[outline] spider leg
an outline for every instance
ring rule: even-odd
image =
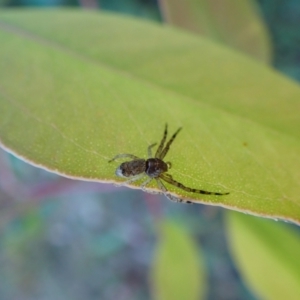
[[[140,187],[141,187],[143,191],[146,191],[145,188],[151,181],[153,178],[149,177],[148,179],[144,181]]]
[[[182,128],[180,127],[173,135],[166,145],[165,147],[162,151],[157,157],[161,159],[163,159],[165,157],[169,150],[172,143],[176,137],[179,132]]]
[[[123,185],[127,185],[131,183],[140,179],[146,175],[143,173],[141,174],[139,174],[132,177],[128,180],[127,180],[121,184],[121,186]]]
[[[189,192],[202,194],[211,195],[228,195],[229,193],[230,192],[225,193],[213,192],[206,191],[204,190],[196,189],[184,186],[184,185],[177,181],[173,179],[171,175],[169,174],[163,173],[165,174],[160,174],[160,178],[172,185],[173,185],[184,190]]]
[[[159,178],[155,178],[157,182],[158,186],[166,197],[170,200],[174,202],[183,202],[183,200],[170,194],[165,186]]]
[[[118,159],[123,158],[140,159],[136,156],[131,154],[122,153],[124,154],[119,154],[115,156],[115,157],[108,161],[109,163]]]
[[[131,183],[140,179],[146,175],[144,174],[141,174],[134,176],[128,180],[122,183],[123,184],[118,184],[118,186],[125,186]],[[154,178],[148,178],[147,180],[143,182],[141,186],[140,186],[144,192],[147,192],[153,194],[157,194],[157,192],[155,192],[149,191],[145,189],[146,185],[148,185],[151,181]]]
[[[151,149],[158,143],[155,143],[151,145],[148,147],[148,158],[152,158],[153,157],[152,154],[152,150]]]
[[[167,136],[168,126],[166,123],[165,127],[164,134],[159,146],[157,149],[156,153],[155,154],[155,158],[159,158],[160,156],[161,151],[163,150],[164,144],[166,140]]]
[[[140,187],[141,187],[143,191],[151,194],[156,194],[159,192],[154,191],[150,191],[145,189],[146,186],[151,182],[153,178],[149,177],[146,181],[144,181]]]

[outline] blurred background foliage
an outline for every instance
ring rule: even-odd
[[[181,205],[172,203],[162,196],[147,194],[140,191],[121,188],[103,184],[73,181],[31,166],[1,150],[0,159],[0,299],[154,299],[168,299],[168,295],[173,294],[172,299],[183,299],[180,293],[187,285],[189,294],[188,299],[259,299],[258,294],[251,289],[242,274],[230,248],[230,241],[226,227],[226,210],[219,208],[201,205]],[[269,37],[271,46],[268,59],[275,68],[296,80],[300,80],[300,4],[298,0],[256,0],[258,16],[266,26],[266,33]],[[69,6],[100,9],[123,13],[160,22],[168,21],[166,7],[168,1],[144,0],[79,0],[0,0],[0,7],[38,7]],[[297,226],[289,225],[292,230],[299,233]],[[165,278],[171,276],[170,287]],[[186,28],[174,20],[175,25]],[[224,38],[216,42],[224,42]]]

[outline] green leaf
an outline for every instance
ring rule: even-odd
[[[269,63],[271,60],[271,50],[270,39],[259,13],[256,1],[252,0],[224,0],[220,1],[200,0],[164,0],[162,2],[164,18],[168,23],[206,36],[216,41],[228,45],[252,56],[263,62]]]
[[[298,299],[300,294],[300,262],[299,258],[300,248],[300,243],[299,234],[284,224],[268,220],[264,220],[235,213],[228,213],[227,218],[231,249],[238,265],[240,271],[250,288],[254,290],[261,299],[294,299]]]
[[[186,192],[173,186],[167,185],[170,191],[182,198],[198,202],[221,206],[265,216],[300,222],[300,164],[299,159],[300,141],[300,88],[271,69],[235,52],[202,38],[178,31],[169,27],[109,14],[71,10],[34,10],[18,11],[0,11],[0,139],[5,148],[36,165],[72,178],[112,182],[124,180],[113,175],[118,163],[108,163],[109,159],[120,153],[131,153],[140,157],[147,157],[147,146],[161,140],[165,123],[169,124],[170,134],[183,125],[165,160],[173,163],[170,172],[176,180],[188,186],[216,192],[231,192],[226,196],[210,196]],[[137,188],[142,182],[135,182],[130,185]],[[157,186],[152,182],[149,187],[157,190]]]
[[[177,300],[186,299],[203,299],[206,291],[206,283],[205,274],[202,261],[200,259],[199,250],[192,239],[189,237],[188,233],[183,230],[182,227],[171,221],[163,221],[159,227],[160,233],[159,231],[160,239],[156,251],[153,264],[153,268],[151,272],[151,280],[153,287],[154,299],[160,300],[169,299]]]

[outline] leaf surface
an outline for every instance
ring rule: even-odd
[[[300,141],[300,89],[298,85],[280,75],[273,70],[238,53],[204,39],[169,27],[110,14],[71,10],[12,10],[0,12],[0,140],[5,148],[36,165],[73,178],[111,182],[122,182],[123,178],[116,178],[114,172],[119,163],[108,163],[109,159],[120,153],[129,153],[146,158],[148,145],[161,140],[165,123],[169,124],[170,134],[182,125],[182,129],[165,159],[173,163],[170,172],[176,180],[187,186],[217,192],[230,192],[229,196],[209,196],[186,192],[167,184],[169,190],[180,197],[194,201],[226,207],[259,215],[300,222],[300,164],[299,159]],[[153,181],[148,187],[158,189]],[[142,182],[135,182],[131,186],[139,186]]]
[[[262,299],[272,299],[276,300],[285,299],[298,299],[300,294],[300,263],[299,259],[300,247],[299,233],[284,224],[268,220],[264,220],[231,212],[227,216],[227,222],[231,249],[239,269],[246,282],[257,294]]]
[[[160,237],[154,259],[151,277],[153,288],[154,299],[158,300],[171,299],[175,300],[188,299],[203,299],[206,291],[206,281],[203,264],[196,245],[187,232],[180,227],[175,223],[171,221],[163,221],[160,225]]]
[[[263,62],[267,63],[271,61],[271,45],[267,30],[260,16],[256,1],[252,0],[221,0],[217,1],[203,0],[162,0],[163,12],[165,19],[168,23],[209,37],[220,43],[228,45],[252,56]]]

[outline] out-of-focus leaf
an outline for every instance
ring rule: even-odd
[[[257,293],[261,299],[267,299],[278,300],[285,299],[298,300],[300,293],[300,262],[299,258],[300,248],[300,242],[299,235],[283,224],[235,213],[228,213],[227,218],[230,245],[235,259],[238,265],[239,270],[249,286]]]
[[[204,35],[217,41],[228,45],[252,56],[268,64],[271,60],[271,49],[270,40],[265,26],[259,14],[257,4],[252,0],[186,0],[161,0],[163,14],[166,21],[171,24]]]
[[[199,251],[191,238],[181,227],[170,221],[163,221],[159,227],[160,232],[159,233],[160,237],[156,250],[151,277],[153,287],[154,299],[161,300],[169,299],[176,300],[187,299],[191,300],[195,299],[203,299],[206,291],[206,281],[203,263]]]
[[[226,196],[212,196],[186,192],[168,184],[168,190],[180,197],[197,202],[213,204],[266,216],[300,222],[300,164],[299,160],[300,146],[300,87],[263,65],[202,38],[184,33],[168,27],[108,14],[78,11],[27,10],[0,12],[0,140],[6,149],[46,169],[74,178],[111,182],[124,180],[115,177],[114,171],[118,164],[107,161],[119,153],[130,153],[146,158],[146,149],[151,143],[159,142],[162,137],[164,125],[167,121],[171,134],[181,125],[182,130],[173,144],[166,158],[173,166],[170,172],[175,179],[188,186],[216,192],[231,192]],[[149,188],[158,189],[153,181]],[[131,186],[138,186],[142,182],[135,182]]]

